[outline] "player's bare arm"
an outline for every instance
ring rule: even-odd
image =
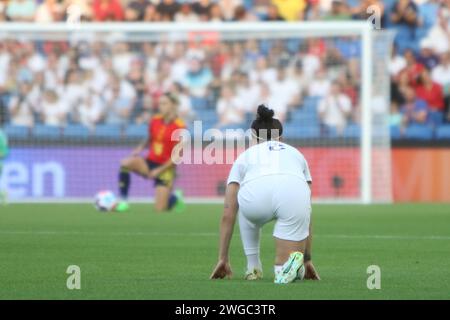
[[[235,183],[230,183],[226,189],[224,209],[220,227],[220,234],[219,253],[218,262],[210,278],[215,279],[231,278],[232,274],[231,266],[229,262],[229,249],[238,210],[237,194],[239,190],[239,184]]]

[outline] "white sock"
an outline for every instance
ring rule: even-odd
[[[251,272],[255,269],[262,270],[262,266],[259,253],[260,249],[260,240],[261,228],[248,220],[239,212],[239,223],[241,238],[243,245],[245,254],[247,258],[247,271]]]
[[[274,273],[276,277],[279,273],[283,272],[282,271],[282,267],[284,266],[280,265],[275,265],[274,268]]]
[[[253,254],[247,255],[247,271],[251,272],[252,271],[255,269],[262,271],[262,265],[260,260],[259,253],[257,254]]]

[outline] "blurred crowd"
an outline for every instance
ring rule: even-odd
[[[0,41],[0,105],[5,122],[31,127],[37,123],[59,126],[77,122],[90,127],[100,123],[114,124],[145,123],[157,107],[159,96],[165,91],[172,90],[178,93],[180,100],[180,114],[188,121],[202,117],[206,110],[214,111],[213,126],[224,127],[243,124],[259,103],[266,102],[282,121],[290,122],[291,114],[302,107],[305,97],[317,97],[318,101],[316,111],[322,124],[342,130],[350,123],[359,121],[360,91],[360,40],[348,37],[324,39],[253,40],[226,42],[210,37],[205,41],[128,43],[118,40],[113,43],[100,40],[71,42],[8,40]],[[13,22],[34,21],[42,23],[66,20],[76,7],[83,21],[142,21],[146,22],[167,21],[187,22],[204,21],[259,21],[338,20],[369,19],[368,8],[375,5],[380,15],[380,27],[396,30],[395,46],[389,66],[391,81],[391,125],[403,128],[412,123],[427,124],[440,120],[450,121],[450,0],[359,0],[201,0],[197,1],[181,0],[18,0],[0,1],[0,20]]]

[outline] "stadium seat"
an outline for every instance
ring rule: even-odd
[[[391,125],[390,130],[391,139],[396,140],[402,139],[401,138],[401,134],[400,127],[398,126],[392,126]]]
[[[208,105],[208,100],[205,98],[191,97],[191,103],[192,107],[194,110],[198,110],[207,109],[209,104]]]
[[[28,127],[24,126],[17,126],[8,124],[8,125],[5,126],[4,130],[7,136],[11,138],[22,139],[27,138],[29,134],[30,130]]]
[[[197,116],[199,119],[200,120],[206,122],[217,122],[217,114],[216,110],[209,109],[205,109],[197,112]]]
[[[297,39],[293,38],[295,39],[289,39],[286,44],[286,48],[290,53],[294,54],[298,52],[299,50],[300,45],[303,43],[302,39]]]
[[[315,138],[319,138],[320,136],[320,130],[319,126],[301,126],[294,124],[290,123],[285,125],[284,130],[283,136],[288,139],[298,139]]]
[[[68,125],[68,126],[64,128],[63,135],[64,137],[82,139],[87,139],[89,135],[89,129],[86,127],[82,125],[76,124],[72,125]]]
[[[125,130],[125,135],[130,138],[144,138],[147,136],[148,132],[148,126],[144,124],[139,124],[141,125],[135,124],[130,124],[132,125],[128,125]]]
[[[107,138],[120,138],[121,136],[122,131],[120,126],[118,125],[104,124],[100,125],[97,125],[94,132],[96,137]]]
[[[409,139],[426,140],[431,140],[433,137],[433,129],[426,125],[422,125],[414,124],[416,125],[411,125],[407,127],[405,133],[405,137]]]
[[[32,131],[34,137],[41,139],[54,140],[58,139],[61,137],[62,129],[61,127],[38,124],[37,126],[36,124]]]
[[[444,120],[444,116],[443,112],[436,111],[432,111],[430,112],[429,113],[429,119],[432,124],[438,126],[442,124],[443,124]]]
[[[343,134],[344,138],[359,138],[361,134],[361,129],[359,125],[355,124],[350,124],[344,129],[344,133]]]
[[[319,116],[316,110],[308,109],[300,109],[300,110],[292,112],[291,114],[291,118],[294,120],[300,120],[305,119],[309,121],[314,121],[319,119]]]
[[[320,133],[321,137],[334,138],[338,138],[342,137],[343,133],[340,133],[339,135],[337,128],[335,127],[333,127],[322,124],[320,128]]]
[[[445,125],[441,126],[436,129],[436,138],[440,140],[450,140],[450,125],[446,124],[448,125]]]
[[[321,99],[321,97],[316,97],[308,96],[310,97],[306,97],[303,102],[302,109],[303,110],[306,112],[312,112],[316,113],[317,111],[317,106],[319,102]]]

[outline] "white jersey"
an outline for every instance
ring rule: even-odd
[[[303,155],[294,147],[278,141],[267,141],[251,147],[241,154],[236,160],[233,165],[228,178],[227,184],[234,182],[238,183],[241,187],[248,182],[264,176],[273,175],[290,175],[298,177],[307,182],[312,182],[311,176],[307,162]]]

